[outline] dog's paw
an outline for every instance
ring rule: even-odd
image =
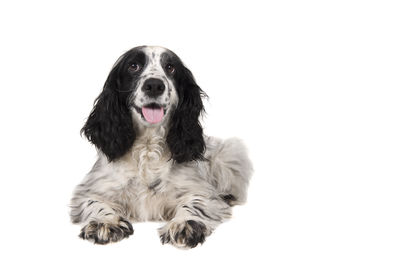
[[[208,229],[204,223],[197,221],[192,220],[188,220],[180,223],[174,222],[170,222],[160,229],[159,230],[160,237],[162,244],[169,243],[179,248],[192,248],[196,247],[199,243],[202,244],[207,236],[211,234],[211,230]]]
[[[82,228],[79,237],[83,239],[88,240],[97,244],[107,244],[112,242],[116,242],[128,237],[133,234],[134,231],[132,227],[131,223],[121,218],[117,224],[105,223],[100,222],[92,221]]]

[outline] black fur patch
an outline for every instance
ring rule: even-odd
[[[196,83],[192,74],[186,67],[178,65],[176,73],[175,82],[179,98],[179,102],[173,114],[168,135],[167,136],[167,141],[174,160],[178,163],[186,162],[194,160],[204,160],[203,154],[205,150],[205,143],[203,137],[203,130],[200,123],[199,118],[204,109],[201,97],[206,95]]]
[[[81,131],[88,139],[92,143],[102,151],[107,157],[110,162],[121,157],[128,151],[133,144],[136,137],[131,114],[122,93],[117,92],[111,88],[107,84],[103,91],[97,99],[95,103],[96,103],[86,123]]]
[[[220,196],[228,205],[233,206],[234,201],[238,200],[236,198],[236,197],[231,194],[227,194],[229,195],[220,195]]]
[[[205,240],[206,227],[205,226],[203,223],[191,220],[190,219],[187,223],[192,229],[192,230],[186,237],[186,245],[192,248],[196,247],[199,243],[202,244]]]
[[[150,190],[152,190],[156,191],[156,187],[160,185],[161,183],[161,179],[158,179],[156,180],[149,185],[148,188]]]

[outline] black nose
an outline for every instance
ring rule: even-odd
[[[154,78],[148,78],[143,85],[142,90],[150,97],[156,97],[160,95],[164,92],[165,88],[164,82],[162,80]]]

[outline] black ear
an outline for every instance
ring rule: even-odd
[[[183,67],[182,73],[176,78],[177,82],[177,90],[179,98],[179,102],[175,110],[170,123],[170,128],[167,137],[167,142],[174,160],[179,163],[195,160],[204,160],[203,155],[205,148],[205,143],[203,137],[203,130],[199,121],[199,117],[204,108],[201,97],[205,94],[196,83],[191,73],[187,68]]]
[[[127,104],[127,92],[119,92],[120,79],[119,81],[118,65],[110,72],[102,92],[95,101],[94,107],[81,131],[88,139],[92,143],[105,154],[109,161],[113,161],[121,157],[130,149],[134,142],[136,136],[130,111]]]

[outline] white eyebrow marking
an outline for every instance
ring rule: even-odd
[[[161,56],[166,50],[165,48],[156,46],[148,46],[143,49],[145,53],[148,57],[149,61],[146,68],[143,72],[143,76],[145,77],[149,75],[156,76],[165,76],[165,74],[164,70],[161,65]]]

